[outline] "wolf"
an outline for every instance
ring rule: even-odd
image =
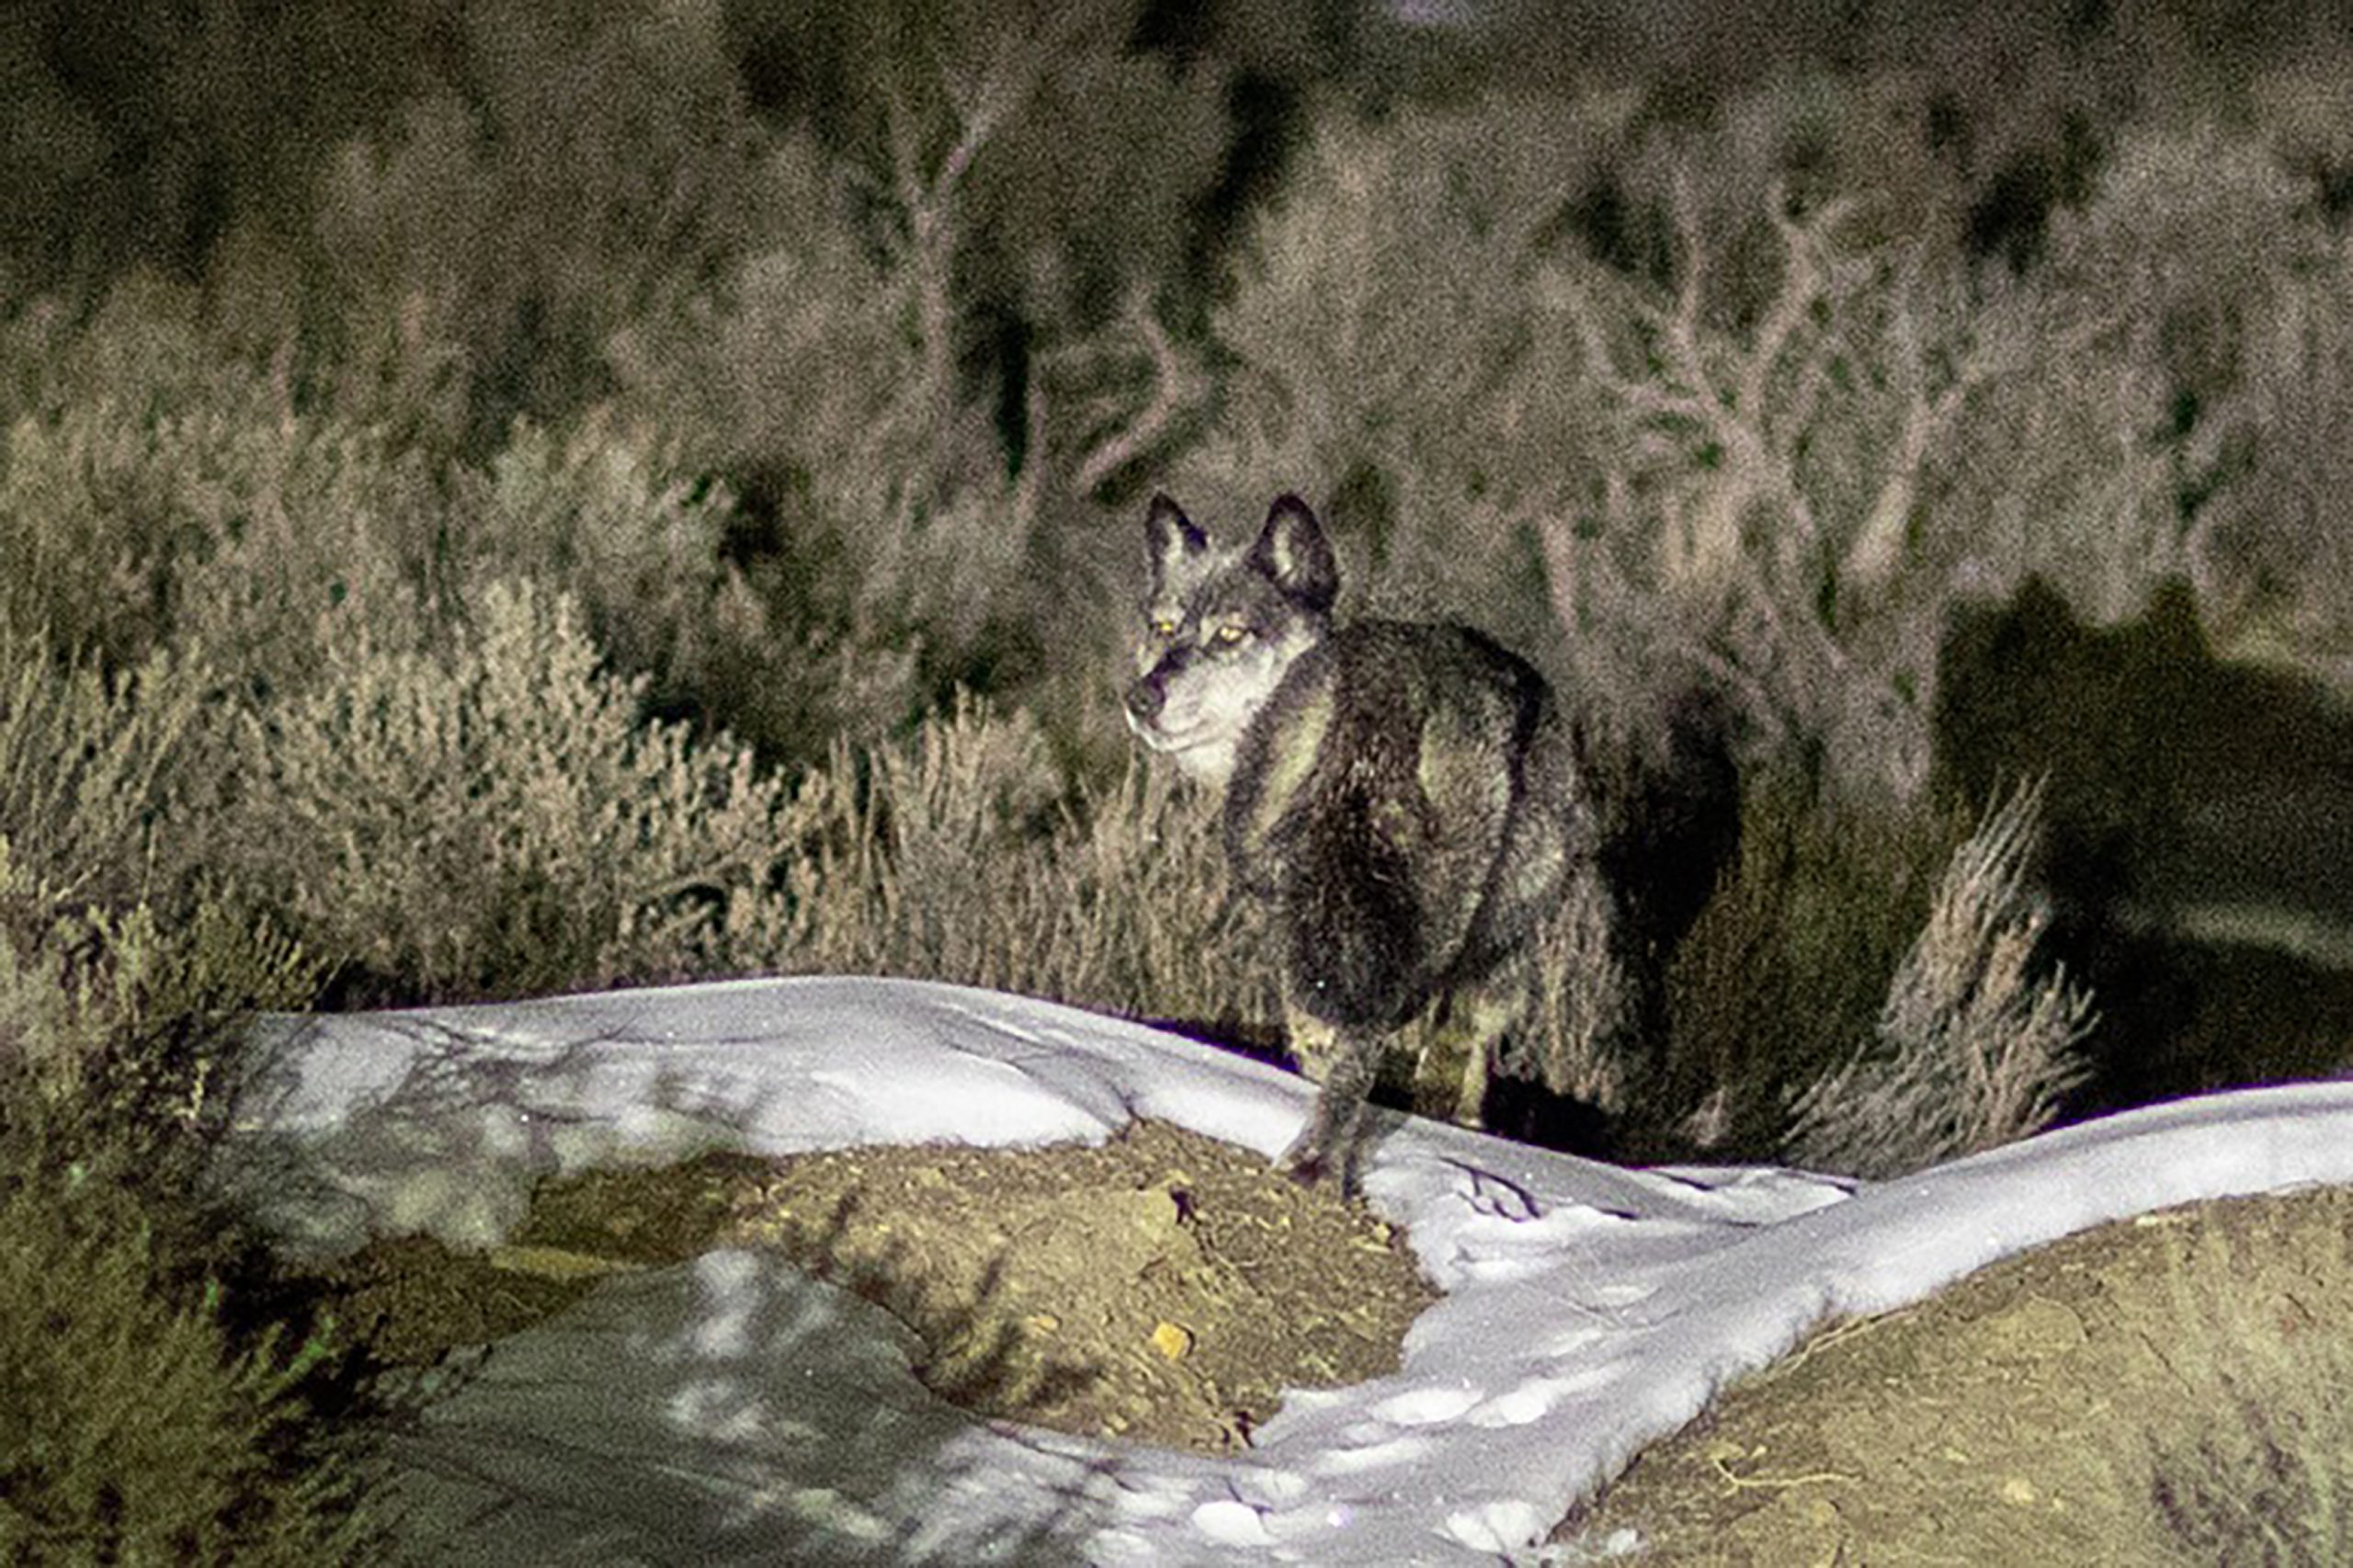
[[[1537,976],[1533,947],[1540,925],[1567,904],[1597,922],[1608,961],[1588,968],[1627,994],[1588,999],[1590,1013],[1638,1030],[1653,1011],[1657,940],[1614,881],[1611,826],[1581,759],[1579,736],[1544,677],[1528,662],[1467,625],[1368,619],[1335,625],[1339,576],[1333,549],[1309,504],[1290,493],[1275,499],[1253,543],[1221,549],[1165,494],[1154,496],[1145,519],[1149,585],[1124,714],[1142,744],[1222,797],[1223,846],[1238,889],[1269,913],[1291,1053],[1320,1090],[1308,1123],[1279,1162],[1303,1184],[1332,1175],[1353,1192],[1371,1090],[1388,1039],[1434,1004],[1470,1047],[1455,1119],[1476,1126],[1490,1076],[1498,1067],[1528,1075],[1527,1054],[1506,1055],[1505,1038],[1527,1018]],[[1666,922],[1687,926],[1698,905],[1688,896]],[[1685,881],[1712,887],[1712,868]]]

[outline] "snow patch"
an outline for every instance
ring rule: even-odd
[[[1913,1302],[1990,1261],[2107,1221],[2197,1199],[2353,1179],[2353,1084],[2244,1091],[2115,1116],[1877,1187],[1777,1168],[1622,1170],[1431,1124],[1384,1117],[1365,1169],[1369,1199],[1406,1233],[1444,1297],[1413,1325],[1399,1372],[1354,1388],[1293,1394],[1247,1452],[1220,1458],[1087,1441],[952,1412],[914,1381],[904,1327],[769,1256],[735,1252],[605,1283],[568,1312],[502,1345],[478,1377],[400,1442],[415,1562],[457,1541],[479,1561],[997,1562],[1041,1555],[1106,1564],[1597,1562],[1634,1550],[1631,1537],[1537,1550],[1556,1519],[1646,1443],[1690,1419],[1725,1381],[1773,1360],[1825,1319]],[[876,1143],[1100,1142],[1136,1116],[1157,1117],[1273,1155],[1300,1130],[1313,1090],[1292,1075],[1147,1028],[972,989],[881,980],[796,979],[608,994],[492,1006],[264,1022],[220,1179],[290,1247],[326,1254],[417,1231],[477,1249],[503,1239],[540,1176],[601,1165],[675,1160],[717,1146],[774,1153]]]

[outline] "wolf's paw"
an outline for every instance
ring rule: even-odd
[[[1300,1149],[1295,1147],[1278,1159],[1278,1168],[1293,1180],[1303,1187],[1313,1187],[1319,1183],[1329,1168],[1329,1160],[1325,1152],[1319,1149]]]
[[[1357,1196],[1357,1164],[1352,1147],[1335,1151],[1312,1139],[1302,1138],[1278,1158],[1277,1167],[1301,1187],[1313,1187],[1321,1185],[1327,1176],[1335,1177],[1342,1198]]]

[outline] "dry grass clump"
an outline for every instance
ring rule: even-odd
[[[479,628],[444,654],[381,645],[364,638],[331,650],[324,676],[311,688],[262,710],[247,722],[254,764],[238,812],[236,873],[244,885],[277,889],[277,904],[314,950],[356,969],[376,994],[469,997],[686,976],[728,964],[729,922],[763,895],[777,851],[782,789],[740,745],[692,742],[684,725],[641,720],[642,683],[606,672],[570,601],[520,583],[484,593]]]
[[[1947,812],[1921,802],[1903,809],[1830,799],[1799,770],[1764,767],[1744,779],[1739,851],[1669,967],[1667,1084],[1643,1108],[1671,1149],[1679,1141],[1723,1159],[1779,1159],[1792,1094],[1847,1059],[1870,1034],[1892,977],[1925,920],[1938,873],[1966,829]]]
[[[776,954],[793,970],[895,973],[982,984],[1131,1015],[1213,1022],[1258,1021],[1273,1017],[1273,975],[1255,960],[1256,917],[1231,898],[1214,801],[1134,762],[1111,786],[1063,794],[1034,718],[966,700],[901,745],[860,756],[844,745],[795,789],[790,815],[797,850],[783,870],[790,921]]]
[[[2168,1280],[2183,1331],[2165,1346],[2165,1360],[2206,1414],[2191,1433],[2152,1434],[2147,1442],[2149,1528],[2154,1561],[2199,1568],[2316,1568],[2345,1562],[2353,1551],[2353,1344],[2325,1306],[2265,1290],[2252,1302],[2242,1285],[2251,1260],[2232,1255],[2241,1247],[2202,1228],[2196,1258],[2174,1263]],[[2315,1237],[2308,1228],[2294,1243],[2344,1248],[2343,1234]],[[2273,1251],[2272,1259],[2297,1256],[2290,1246]]]
[[[2027,877],[2040,821],[2041,787],[2025,784],[1988,813],[1951,857],[1922,930],[1890,982],[1872,1042],[1842,1066],[1811,1084],[1791,1104],[1788,1152],[1801,1165],[1876,1177],[1896,1175],[2014,1141],[2047,1127],[2089,1071],[2076,1049],[2091,1028],[2092,1000],[2057,967],[2038,973],[2037,950],[2048,919]]]
[[[144,903],[120,914],[85,906],[59,914],[54,893],[17,869],[0,835],[0,1554],[17,1562],[337,1562],[368,1561],[373,1531],[358,1512],[361,1440],[308,1422],[309,1401],[346,1383],[338,1353],[321,1338],[295,1346],[275,1328],[227,1320],[218,1271],[227,1259],[212,1221],[192,1204],[209,1141],[221,1128],[238,1030],[253,1005],[296,1005],[313,994],[316,971],[294,949],[217,903],[201,903],[183,925],[166,925]]]
[[[159,1242],[154,1219],[127,1187],[54,1168],[25,1169],[12,1140],[0,1139],[10,1166],[0,1192],[0,1553],[18,1562],[335,1564],[379,1561],[381,1531],[359,1511],[359,1439],[312,1424],[306,1392],[334,1354],[323,1339],[290,1345],[273,1333],[240,1341],[223,1329],[216,1290],[195,1292],[165,1283],[188,1263],[184,1249]]]

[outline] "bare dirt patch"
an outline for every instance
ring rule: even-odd
[[[1555,1537],[1597,1545],[1620,1529],[1636,1531],[1648,1549],[1634,1562],[1767,1568],[1815,1564],[2123,1565],[2347,1562],[2353,1536],[2353,1190],[2321,1190],[2189,1206],[2098,1229],[1992,1266],[1917,1307],[1829,1328],[1790,1357],[1733,1390],[1681,1434],[1647,1450],[1595,1506],[1574,1517]]]
[[[1394,1370],[1405,1328],[1437,1298],[1397,1232],[1363,1207],[1290,1182],[1256,1153],[1162,1123],[1142,1122],[1103,1145],[1022,1150],[894,1145],[770,1160],[716,1154],[662,1170],[603,1173],[546,1184],[507,1244],[481,1257],[457,1256],[421,1239],[373,1245],[333,1271],[346,1316],[388,1358],[417,1364],[516,1331],[569,1303],[608,1272],[675,1263],[716,1246],[770,1246],[892,1311],[925,1340],[928,1354],[917,1371],[935,1391],[969,1409],[1080,1434],[1211,1450],[1245,1446],[1288,1387],[1347,1385]]]

